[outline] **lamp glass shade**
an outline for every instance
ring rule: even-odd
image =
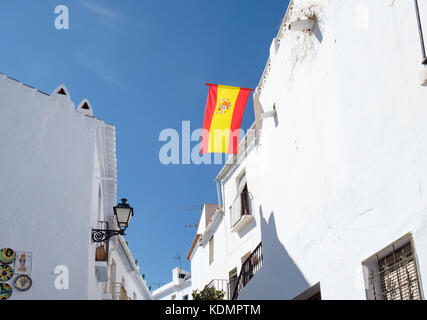
[[[126,199],[122,199],[122,202],[117,205],[114,209],[114,213],[116,217],[118,226],[121,230],[125,230],[129,225],[129,223],[133,215],[133,208],[129,206]]]
[[[126,228],[127,228],[131,219],[132,213],[132,209],[130,208],[121,208],[117,207],[116,210],[116,215],[118,224],[121,229]]]

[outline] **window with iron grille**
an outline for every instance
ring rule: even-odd
[[[412,235],[407,235],[381,251],[363,263],[364,267],[367,299],[370,300],[421,300],[422,298],[419,281],[416,257],[414,253]]]

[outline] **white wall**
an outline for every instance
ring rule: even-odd
[[[178,267],[172,270],[172,281],[153,291],[153,300],[184,300],[184,297],[187,296],[187,300],[192,300],[192,281],[190,273]],[[179,272],[186,275],[185,279],[179,278]]]
[[[203,234],[200,244],[196,244],[191,259],[192,285],[193,290],[201,290],[213,280],[218,279],[228,279],[225,275],[226,271],[224,267],[226,263],[226,242],[225,229],[222,215],[219,215],[211,231]],[[214,258],[212,264],[209,264],[209,240],[213,234],[214,236]]]
[[[215,285],[217,289],[227,291],[227,283],[229,279],[229,272],[236,268],[239,275],[242,263],[242,257],[249,252],[253,251],[261,241],[259,218],[258,211],[253,211],[254,221],[240,232],[232,232],[231,229],[230,207],[237,193],[236,178],[242,173],[236,170],[227,180],[223,182],[224,188],[224,207],[225,209],[223,214],[217,214],[217,218],[212,220],[211,226],[202,229],[203,234],[199,243],[195,247],[191,256],[192,286],[193,290],[201,290],[215,279]],[[214,261],[209,265],[209,240],[214,234]],[[251,185],[248,180],[248,187],[250,191]],[[202,212],[202,223],[204,221]]]
[[[259,211],[256,209],[258,204],[256,198],[251,199],[250,202],[251,214],[254,219],[247,227],[238,232],[232,231],[231,218],[231,212],[230,208],[232,205],[234,200],[237,195],[238,183],[242,175],[246,173],[248,191],[252,197],[252,189],[257,183],[257,181],[252,181],[253,177],[244,171],[248,164],[248,160],[246,159],[241,162],[241,164],[222,181],[223,187],[223,203],[225,212],[224,225],[226,240],[226,262],[225,266],[227,267],[226,273],[226,277],[228,280],[228,274],[233,268],[237,267],[239,275],[242,263],[242,257],[251,252],[260,244],[261,240],[260,218]]]
[[[92,211],[92,191],[94,175],[95,133],[97,122],[74,111],[72,103],[64,96],[47,96],[17,82],[0,76],[0,148],[1,152],[0,165],[0,202],[2,207],[0,241],[2,247],[9,247],[15,250],[32,252],[33,256],[31,277],[33,281],[32,288],[26,292],[14,291],[11,299],[87,299],[90,267],[89,259],[95,259],[90,254],[90,223]],[[57,290],[54,285],[55,277],[54,271],[57,265],[66,265],[69,271],[69,290]]]
[[[0,184],[0,202],[4,211],[0,216],[0,242],[2,246],[17,251],[33,252],[31,277],[33,281],[32,287],[26,292],[13,291],[12,299],[103,299],[105,283],[98,282],[95,271],[95,252],[97,245],[91,241],[91,228],[106,228],[98,221],[109,221],[109,228],[113,227],[112,208],[116,203],[116,183],[115,128],[93,117],[88,117],[76,111],[70,97],[56,94],[48,95],[1,75],[0,76],[0,177],[4,183]],[[118,282],[124,277],[129,297],[133,299],[135,291],[137,299],[151,299],[151,295],[134,262],[127,245],[123,244],[121,253],[111,252],[117,264]],[[60,290],[54,284],[59,274],[54,273],[56,266],[66,266],[69,272],[68,289]],[[119,249],[118,238],[114,237],[111,243],[113,248]],[[7,283],[13,287],[13,279]]]
[[[153,295],[154,300],[184,300],[184,296],[188,296],[188,300],[192,300],[192,291],[191,280],[185,282],[178,286],[174,285],[166,288],[160,287],[161,291],[154,290]]]
[[[151,300],[152,297],[147,287],[146,282],[139,273],[139,267],[135,265],[133,257],[129,256],[129,249],[126,250],[127,245],[124,239],[120,239],[117,237],[110,242],[109,260],[109,264],[115,263],[115,275],[111,275],[111,269],[109,268],[108,294],[112,294],[110,288],[110,283],[115,277],[115,282],[123,284],[128,296],[132,300]],[[127,250],[128,254],[125,254]]]
[[[427,133],[427,89],[418,83],[422,67],[417,25],[413,2],[404,0],[358,0],[336,1],[325,0],[321,1],[296,1],[296,5],[316,2],[319,25],[311,35],[287,31],[276,55],[271,56],[271,69],[260,97],[264,110],[269,111],[276,104],[278,125],[273,119],[265,119],[259,147],[250,154],[246,170],[259,213],[263,245],[264,265],[240,295],[240,299],[291,299],[320,280],[323,299],[365,299],[361,262],[408,232],[413,232],[422,284],[427,275],[427,195],[425,191],[427,180],[427,147],[425,140]],[[368,15],[367,29],[360,28],[359,15],[366,7]],[[423,24],[427,26],[427,4],[422,4],[421,11]]]

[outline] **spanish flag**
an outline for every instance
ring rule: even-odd
[[[206,106],[201,145],[201,154],[212,153],[223,153],[238,154],[238,148],[241,124],[246,104],[252,89],[212,84],[205,84],[209,86],[209,93]]]

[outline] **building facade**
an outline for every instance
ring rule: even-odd
[[[9,248],[10,258],[9,266],[10,276],[3,279],[1,286],[6,298],[17,299],[116,299],[118,294],[107,283],[127,281],[122,287],[133,296],[121,294],[121,298],[151,299],[151,295],[142,279],[122,235],[107,243],[94,243],[91,238],[92,228],[115,228],[113,208],[116,204],[116,151],[114,126],[93,117],[93,110],[88,100],[83,100],[76,109],[65,86],[60,86],[50,95],[0,74],[0,147],[2,151],[0,177],[5,183],[0,184],[0,198],[4,211],[0,216],[1,225],[0,242],[3,248]],[[16,279],[25,274],[30,287],[23,291]],[[113,261],[116,265],[116,274],[111,273]]]
[[[231,179],[229,184],[224,184],[224,188],[229,188],[229,192],[224,199],[224,209],[219,210],[219,205],[208,204],[204,205],[198,229],[186,259],[191,260],[192,280],[192,290],[202,290],[207,286],[224,291],[226,299],[232,299],[238,285],[237,280],[242,269],[242,266],[251,254],[260,245],[261,237],[259,225],[259,214],[252,210],[251,200],[247,190],[245,177],[236,173],[238,181]],[[241,205],[241,198],[248,201]]]
[[[192,284],[191,273],[182,269],[178,267],[172,270],[172,281],[168,283],[153,291],[152,295],[154,300],[192,300]]]
[[[207,247],[211,234],[204,236],[205,230],[198,231],[197,244],[190,254],[194,283],[204,284],[208,280],[199,281],[197,274],[226,279],[234,264],[238,274],[235,299],[423,299],[426,289],[422,280],[427,277],[427,196],[425,189],[427,178],[427,147],[424,140],[427,135],[427,99],[425,55],[420,50],[420,34],[414,1],[362,0],[295,0],[290,3],[277,36],[272,42],[268,62],[254,95],[255,123],[240,143],[239,154],[230,158],[217,177],[221,183],[222,211],[212,232],[215,242],[215,252],[238,252],[229,247],[243,248],[236,256],[248,257],[239,261],[222,256],[215,275],[197,260],[209,261],[206,253],[198,253]],[[427,26],[427,2],[418,0],[421,25]]]

